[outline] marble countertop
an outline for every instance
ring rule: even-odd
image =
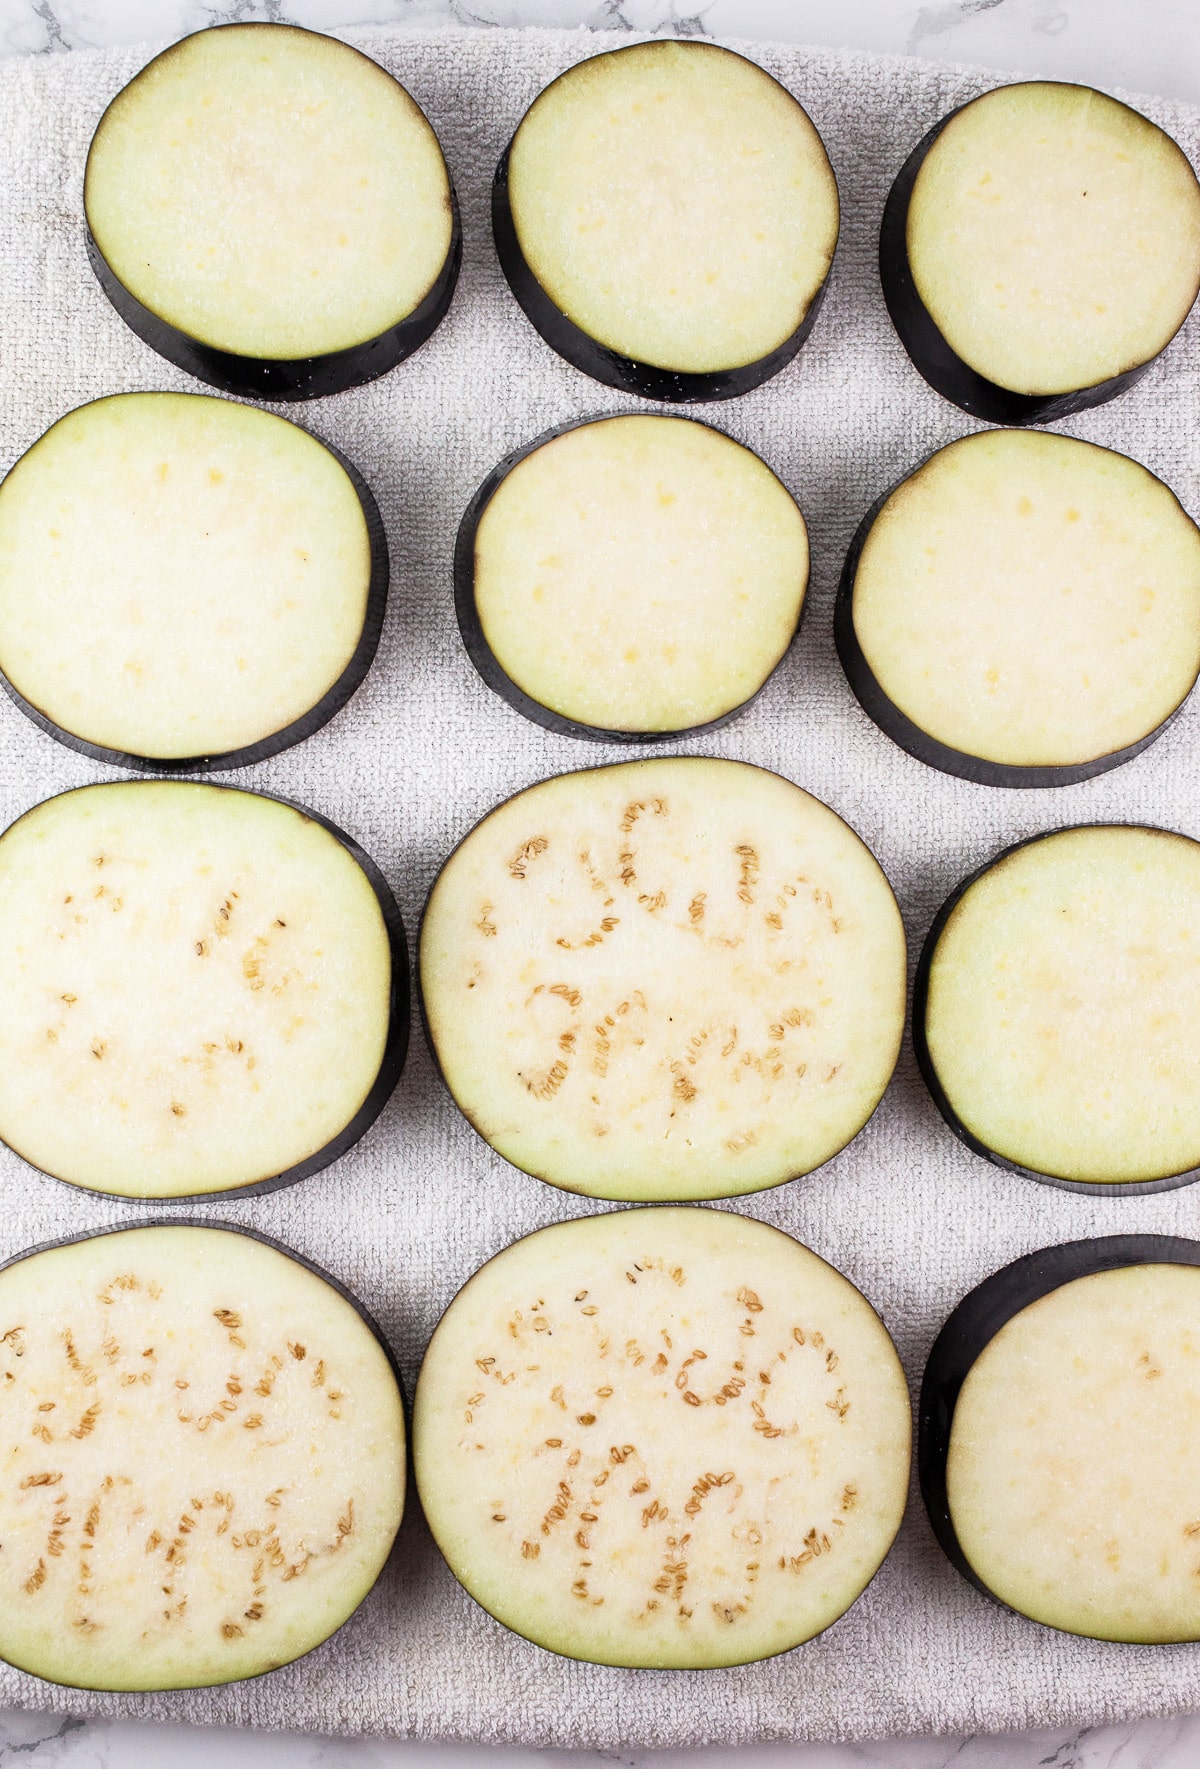
[[[168,38],[212,24],[265,18],[330,30],[361,24],[503,28],[538,25],[771,39],[894,52],[1200,100],[1200,39],[1195,0],[876,0],[596,0],[223,0],[0,0],[0,55],[67,53],[77,48]],[[320,1738],[76,1720],[22,1713],[0,1714],[0,1769],[19,1762],[43,1769],[157,1769],[165,1760],[174,1769],[342,1769],[565,1769],[609,1762],[635,1769],[767,1769],[993,1769],[1191,1769],[1200,1761],[1200,1715],[1108,1728],[969,1738],[905,1739],[844,1746],[767,1746],[686,1752],[572,1753]]]
[[[213,24],[254,19],[285,21],[331,31],[364,23],[434,28],[450,25],[490,27],[551,26],[753,38],[893,52],[1200,100],[1200,40],[1194,0],[933,0],[923,5],[904,0],[220,0],[0,0],[0,54],[63,52],[74,48],[170,38]]]

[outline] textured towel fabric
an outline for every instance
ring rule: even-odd
[[[1068,1638],[1001,1611],[967,1586],[940,1556],[915,1495],[897,1545],[869,1592],[822,1638],[766,1664],[712,1673],[630,1672],[569,1663],[520,1640],[475,1608],[441,1564],[413,1501],[392,1566],[338,1637],[290,1668],[227,1689],[138,1697],[87,1696],[0,1669],[0,1702],[78,1712],[560,1746],[667,1746],[1103,1722],[1200,1706],[1200,1647],[1132,1648]],[[304,745],[231,779],[308,802],[357,836],[388,872],[412,933],[437,864],[477,818],[503,796],[550,773],[618,759],[610,748],[547,735],[485,690],[466,660],[453,620],[450,567],[455,526],[472,490],[505,452],[565,419],[642,407],[566,367],[536,336],[506,290],[491,247],[487,201],[491,169],[527,103],[565,65],[630,38],[535,30],[426,34],[372,31],[354,37],[411,89],[440,133],[462,204],[466,260],[449,319],[413,359],[376,384],[288,412],[355,460],[373,487],[387,522],[393,562],[391,603],[377,664],[347,710]],[[1143,757],[1089,784],[1055,792],[983,789],[913,762],[866,721],[839,671],[830,635],[834,583],[853,527],[879,490],[971,424],[921,382],[894,336],[879,293],[874,246],[888,181],[929,123],[998,76],[913,61],[755,44],[744,48],[802,99],[825,139],[840,183],[844,224],[826,307],[797,361],[757,393],[698,412],[757,449],[799,497],[814,541],[810,608],[797,646],[754,707],[729,729],[683,749],[760,762],[812,790],[849,820],[876,852],[899,896],[914,950],[948,888],[1007,842],[1079,820],[1146,820],[1200,836],[1200,706],[1195,702]],[[915,1386],[930,1340],[953,1303],[988,1271],[1039,1244],[1123,1230],[1200,1234],[1200,1188],[1113,1202],[1068,1194],[1008,1175],[969,1155],[940,1123],[906,1047],[894,1083],[869,1128],[823,1171],[737,1205],[804,1240],[861,1285],[894,1333]],[[419,1033],[402,1083],[380,1122],[349,1156],[318,1177],[268,1199],[213,1205],[208,1215],[270,1231],[350,1284],[386,1326],[411,1380],[438,1313],[478,1263],[523,1231],[595,1208],[509,1168],[474,1136],[441,1087]],[[146,57],[123,50],[7,63],[0,71],[0,456],[5,468],[58,416],[83,400],[122,390],[192,386],[125,330],[86,267],[80,190],[86,146],[103,106]],[[1134,454],[1200,513],[1200,316],[1131,394],[1062,428]],[[1,1154],[0,1255],[61,1234],[143,1214],[60,1185]],[[5,700],[0,701],[0,811],[4,823],[54,791],[115,775],[44,737]],[[1200,112],[1160,100],[1135,100],[1198,160]]]

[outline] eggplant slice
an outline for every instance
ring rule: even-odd
[[[810,558],[804,518],[788,490],[756,454],[712,427],[677,417],[629,415],[565,426],[512,455],[483,484],[462,520],[455,557],[456,604],[463,641],[483,680],[525,715],[559,733],[625,742],[675,738],[724,723],[756,695],[787,650],[801,617]]]
[[[709,1667],[744,1663],[791,1649],[836,1621],[875,1575],[899,1527],[907,1495],[911,1417],[905,1379],[888,1332],[859,1291],[842,1275],[788,1235],[737,1214],[652,1208],[551,1225],[511,1245],[474,1274],[443,1315],[425,1357],[416,1394],[413,1429],[415,1476],[429,1525],[455,1576],[484,1608],[514,1631],[565,1656],[624,1666]]]
[[[1200,978],[1200,844],[1184,835],[1139,826],[1095,825],[1070,828],[1020,843],[974,874],[953,894],[932,925],[919,965],[912,1017],[918,1062],[942,1115],[972,1150],[1009,1169],[1086,1193],[1151,1192],[1192,1182],[1200,1165]]]
[[[923,1494],[935,1534],[952,1563],[978,1588],[1034,1621],[1078,1635],[1125,1642],[1156,1643],[1200,1640],[1200,1520],[1195,1491],[1195,1441],[1200,1399],[1195,1327],[1200,1305],[1200,1242],[1157,1235],[1128,1235],[1081,1241],[1039,1250],[995,1273],[967,1295],[947,1320],[931,1352],[922,1388],[918,1461]]]
[[[388,555],[382,523],[372,494],[349,462],[293,424],[247,405],[191,394],[133,393],[98,400],[65,415],[19,460],[0,486],[0,670],[13,698],[49,735],[97,759],[151,771],[241,766],[271,756],[322,727],[348,700],[370,668],[381,630],[388,586]]]
[[[461,240],[454,196],[439,143],[425,116],[403,87],[371,59],[337,40],[288,25],[240,22],[194,33],[155,58],[116,96],[99,122],[88,157],[84,192],[90,262],[106,294],[133,332],[166,359],[224,392],[288,401],[330,394],[376,379],[428,339],[449,306],[459,267]]]
[[[407,961],[398,911],[382,875],[345,835],[311,814],[266,796],[188,782],[123,782],[69,791],[27,812],[0,837],[0,1137],[30,1163],[72,1184],[119,1196],[174,1199],[272,1190],[318,1171],[353,1145],[378,1115],[398,1078],[408,1035]]]
[[[381,1572],[401,1520],[405,1493],[405,1426],[398,1377],[378,1329],[355,1300],[318,1268],[250,1231],[188,1223],[105,1231],[24,1253],[0,1270],[0,1362],[5,1398],[4,1469],[0,1487],[0,1657],[33,1675],[74,1687],[122,1691],[194,1687],[254,1676],[287,1663],[321,1643],[355,1611]]]
[[[1075,439],[1033,431],[990,431],[965,437],[938,451],[872,507],[854,539],[842,578],[834,626],[843,667],[862,706],[888,736],[927,764],[980,783],[1014,788],[1073,784],[1126,761],[1149,744],[1184,702],[1200,671],[1200,532],[1165,484],[1128,457]]]
[[[421,935],[421,988],[428,1029],[444,1077],[461,1110],[492,1147],[518,1167],[563,1189],[600,1197],[645,1201],[731,1196],[778,1184],[821,1165],[853,1138],[880,1102],[898,1055],[905,1005],[905,941],[896,901],[879,866],[861,840],[824,804],[775,774],[735,761],[666,757],[558,776],[519,793],[477,824],[443,866],[427,904]]]
[[[1180,328],[1200,289],[1200,184],[1178,144],[1148,119],[1108,96],[1079,85],[1032,81],[998,88],[949,113],[916,146],[889,192],[879,243],[884,298],[903,345],[920,373],[943,396],[983,421],[1018,424],[1045,423],[1107,401],[1134,384]]]
[[[808,115],[790,93],[755,63],[708,42],[661,40],[604,53],[570,68],[542,92],[527,111],[497,169],[493,190],[493,230],[501,266],[517,300],[545,341],[568,362],[608,386],[673,403],[734,397],[762,384],[791,361],[812,328],[832,261],[839,228],[838,186],[821,140]]]

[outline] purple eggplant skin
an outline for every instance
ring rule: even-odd
[[[529,696],[505,671],[485,638],[475,599],[475,544],[479,524],[494,494],[513,469],[544,445],[569,431],[624,413],[603,413],[558,424],[509,454],[487,476],[468,503],[458,529],[453,558],[454,603],[459,632],[468,657],[485,684],[524,717],[557,735],[622,745],[643,745],[675,742],[715,732],[741,715],[761,694],[788,654],[799,632],[808,598],[807,590],[787,648],[758,689],[743,702],[711,721],[690,728],[659,731],[612,730],[584,724],[561,715]]]
[[[458,278],[462,253],[462,231],[457,199],[451,187],[453,221],[450,245],[442,269],[428,294],[410,314],[378,336],[345,349],[310,358],[274,359],[245,357],[207,345],[168,323],[138,300],[112,271],[89,229],[86,240],[88,260],[109,302],[132,331],[161,357],[219,391],[241,397],[270,401],[291,402],[329,396],[369,383],[392,370],[428,340],[448,311]]]
[[[862,709],[882,732],[908,754],[928,766],[979,785],[1016,789],[1056,787],[1076,785],[1130,761],[1157,740],[1183,711],[1188,695],[1158,726],[1135,743],[1084,762],[1061,765],[1019,765],[1000,763],[953,749],[921,729],[891,701],[875,677],[860,646],[853,621],[853,597],[858,564],[875,521],[894,492],[911,477],[911,472],[893,484],[872,503],[853,536],[839,580],[834,612],[834,640],[844,674]],[[919,472],[932,455],[912,470]]]
[[[961,1300],[944,1323],[932,1347],[924,1370],[918,1406],[917,1467],[920,1489],[934,1535],[952,1565],[971,1585],[1009,1613],[1022,1614],[1001,1601],[974,1573],[958,1541],[947,1500],[946,1469],[954,1412],[960,1391],[973,1364],[1002,1327],[1017,1313],[1066,1283],[1095,1273],[1148,1264],[1200,1266],[1200,1241],[1156,1234],[1128,1234],[1086,1239],[1044,1248],[1023,1256],[987,1277]]]
[[[907,252],[907,222],[910,199],[920,169],[936,138],[963,106],[957,107],[935,124],[914,148],[890,188],[883,214],[879,245],[879,268],[884,300],[898,336],[918,372],[935,391],[968,414],[987,423],[1022,426],[1050,423],[1112,400],[1134,386],[1160,354],[1102,382],[1061,394],[1031,395],[1007,390],[978,373],[960,358],[945,339],[918,294]]]
[[[405,930],[398,905],[382,870],[357,842],[332,821],[309,808],[283,796],[207,781],[201,783],[219,791],[239,791],[287,806],[334,837],[366,875],[378,903],[385,925],[391,962],[388,1029],[379,1068],[365,1100],[351,1119],[326,1145],[284,1171],[244,1185],[188,1195],[156,1197],[151,1194],[130,1198],[46,1175],[77,1193],[88,1194],[121,1203],[154,1204],[170,1209],[266,1196],[313,1176],[346,1154],[366,1133],[383,1110],[400,1079],[408,1051],[411,1013],[411,975]],[[15,1150],[21,1160],[38,1172],[44,1172]]]
[[[69,748],[98,762],[138,772],[171,776],[234,769],[257,764],[305,740],[329,722],[353,696],[371,668],[382,633],[390,580],[390,566],[385,527],[374,495],[359,471],[336,447],[320,438],[314,438],[338,461],[353,485],[363,514],[368,536],[370,567],[364,623],[356,648],[340,677],[311,709],[288,725],[250,745],[224,753],[167,759],[141,756],[95,744],[62,728],[23,696],[0,671],[0,689],[43,732]]]
[[[1200,1179],[1200,1167],[1146,1181],[1112,1182],[1088,1182],[1071,1180],[1030,1169],[1010,1160],[988,1147],[959,1118],[940,1084],[927,1043],[925,1023],[931,972],[938,942],[954,909],[967,890],[995,865],[1016,852],[1043,839],[1048,834],[1061,834],[1073,829],[1130,826],[1098,823],[1066,825],[1053,831],[1046,831],[1009,845],[967,876],[946,899],[933,920],[919,957],[914,984],[912,1011],[912,1038],[918,1068],[937,1109],[950,1130],[971,1151],[1004,1171],[1073,1193],[1099,1197],[1128,1197],[1149,1195],[1178,1189]]]
[[[771,353],[751,363],[726,370],[706,372],[679,372],[633,360],[601,344],[580,328],[554,303],[538,281],[521,251],[510,203],[508,176],[511,141],[497,167],[492,186],[492,228],[498,259],[512,293],[539,335],[565,361],[600,383],[646,399],[674,405],[730,399],[749,393],[779,373],[797,354],[813,329],[828,286],[832,263],[797,329]]]
[[[412,1457],[411,1408],[398,1359],[379,1322],[357,1296],[327,1270],[283,1242],[252,1227],[203,1218],[149,1217],[126,1223],[108,1225],[67,1235],[28,1248],[0,1262],[0,1273],[32,1256],[84,1241],[146,1228],[201,1228],[242,1235],[283,1254],[327,1284],[354,1310],[378,1343],[399,1391],[405,1424],[406,1456],[405,1498],[416,1490]],[[346,1627],[369,1597],[368,1591],[355,1611],[329,1635],[288,1664],[298,1663],[326,1645]],[[232,1681],[239,1683],[255,1680],[287,1666],[270,1665]],[[40,1674],[37,1680],[62,1688],[76,1688],[80,1685],[64,1684]],[[190,1686],[194,1688],[229,1688],[227,1683]]]

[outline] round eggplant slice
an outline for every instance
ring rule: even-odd
[[[0,1355],[5,1401],[0,1509],[0,1657],[30,1674],[73,1687],[120,1691],[196,1687],[254,1676],[288,1663],[327,1639],[363,1601],[382,1569],[401,1521],[405,1486],[405,1429],[399,1381],[378,1329],[353,1298],[317,1268],[252,1232],[192,1224],[106,1231],[25,1253],[0,1271]]]
[[[864,708],[886,734],[925,763],[983,784],[1024,787],[1074,784],[1129,759],[1154,739],[1188,695],[1200,670],[1200,532],[1167,487],[1132,459],[1089,443],[1036,431],[991,431],[968,436],[942,449],[872,507],[855,538],[843,574],[834,626],[844,669]]]
[[[849,1280],[785,1233],[736,1215],[691,1209],[651,1209],[576,1220],[544,1228],[502,1251],[472,1277],[444,1313],[427,1351],[415,1396],[413,1441],[416,1482],[432,1532],[457,1579],[493,1617],[540,1645],[570,1657],[629,1667],[710,1667],[745,1663],[788,1650],[830,1626],[860,1594],[885,1558],[906,1506],[911,1412],[904,1376],[888,1331]]]
[[[399,915],[383,876],[347,837],[311,814],[266,796],[187,782],[123,782],[73,790],[33,808],[0,836],[0,1137],[31,1164],[74,1185],[121,1196],[166,1199],[275,1189],[316,1172],[352,1146],[380,1112],[400,1072],[407,1036],[407,967]]]
[[[1200,1019],[1200,842],[1152,827],[1080,826],[1033,839],[1003,854],[965,882],[938,914],[922,954],[914,1002],[914,1033],[919,1063],[944,1118],[973,1150],[1009,1168],[1083,1192],[1154,1191],[1192,1181],[1200,1164],[1200,1050],[1193,1032]]]
[[[881,227],[880,266],[885,299],[903,344],[923,377],[947,399],[986,422],[1044,423],[1107,401],[1134,383],[1180,328],[1200,288],[1200,184],[1177,143],[1142,115],[1086,86],[1031,81],[995,89],[944,117],[916,147],[892,186]]]
[[[484,483],[463,517],[455,560],[456,602],[463,641],[484,680],[526,716],[560,733],[627,741],[674,737],[725,722],[759,691],[786,651],[800,621],[810,558],[804,519],[789,491],[757,455],[714,428],[675,416],[618,416],[567,427],[509,457]]]
[[[897,905],[881,869],[860,839],[827,806],[778,776],[738,761],[665,757],[565,775],[535,785],[500,806],[471,831],[443,866],[426,908],[421,937],[421,987],[428,1029],[444,1078],[464,1114],[494,1149],[518,1167],[563,1189],[599,1197],[645,1201],[731,1196],[772,1186],[816,1168],[848,1143],[876,1109],[897,1059],[905,1005],[905,941]]]
[[[1036,1251],[994,1274],[965,1297],[946,1323],[930,1355],[921,1394],[919,1464],[923,1493],[935,1533],[954,1565],[976,1586],[1032,1620],[1078,1635],[1125,1642],[1155,1643],[1200,1640],[1200,1518],[1195,1495],[1195,1441],[1200,1395],[1195,1325],[1200,1305],[1200,1242],[1155,1235],[1131,1235],[1077,1242]]]
[[[16,702],[50,735],[98,759],[154,771],[240,766],[266,758],[319,729],[348,700],[370,667],[381,629],[389,578],[386,540],[374,497],[350,464],[292,423],[244,404],[189,394],[135,393],[101,399],[63,416],[18,462],[0,486],[0,669]]]
[[[493,231],[502,268],[517,300],[545,341],[571,364],[606,384],[655,400],[685,402],[738,396],[763,383],[792,360],[812,327],[832,261],[839,228],[837,183],[817,130],[793,96],[755,63],[713,44],[660,40],[600,54],[569,69],[541,93],[526,113],[497,169],[493,190]]]
[[[373,380],[409,355],[430,336],[449,306],[462,249],[453,192],[440,146],[425,116],[403,87],[371,59],[337,40],[288,25],[250,23],[204,30],[182,40],[149,63],[114,99],[99,122],[88,157],[84,193],[91,265],[115,309],[144,342],[171,362],[224,391],[280,401],[326,395]]]

